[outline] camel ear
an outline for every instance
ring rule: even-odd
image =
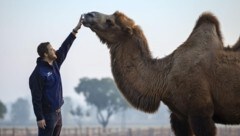
[[[126,32],[131,35],[133,34],[133,31],[131,27],[126,27],[125,29],[125,33]]]

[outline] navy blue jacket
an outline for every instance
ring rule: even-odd
[[[29,85],[31,92],[34,112],[38,121],[44,119],[43,114],[46,113],[54,112],[62,106],[64,102],[63,100],[62,87],[61,76],[59,71],[62,64],[65,59],[70,48],[72,44],[76,37],[71,32],[70,34],[62,44],[60,48],[56,51],[57,58],[53,63],[53,65],[49,65],[46,61],[44,61],[39,57],[37,60],[37,64],[29,79]]]

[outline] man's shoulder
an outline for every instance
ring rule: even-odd
[[[35,66],[35,67],[31,74],[29,78],[30,80],[41,72],[39,72],[39,67],[37,66]]]
[[[37,76],[41,76],[44,72],[46,68],[45,67],[40,65],[36,65],[36,66],[33,71],[31,75],[30,74],[30,78],[33,77]]]

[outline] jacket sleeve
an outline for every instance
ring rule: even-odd
[[[42,104],[42,99],[43,93],[42,95],[43,91],[42,92],[43,88],[43,79],[40,75],[40,74],[35,71],[30,77],[29,82],[30,89],[31,91],[33,107],[37,122],[38,121],[44,119],[43,115]]]
[[[71,33],[69,35],[62,44],[60,48],[56,51],[57,58],[56,62],[57,62],[59,68],[60,68],[67,55],[68,52],[73,42],[76,38],[76,36]]]

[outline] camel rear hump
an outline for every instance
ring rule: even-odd
[[[240,37],[239,37],[236,43],[232,46],[232,50],[235,51],[240,51]]]

